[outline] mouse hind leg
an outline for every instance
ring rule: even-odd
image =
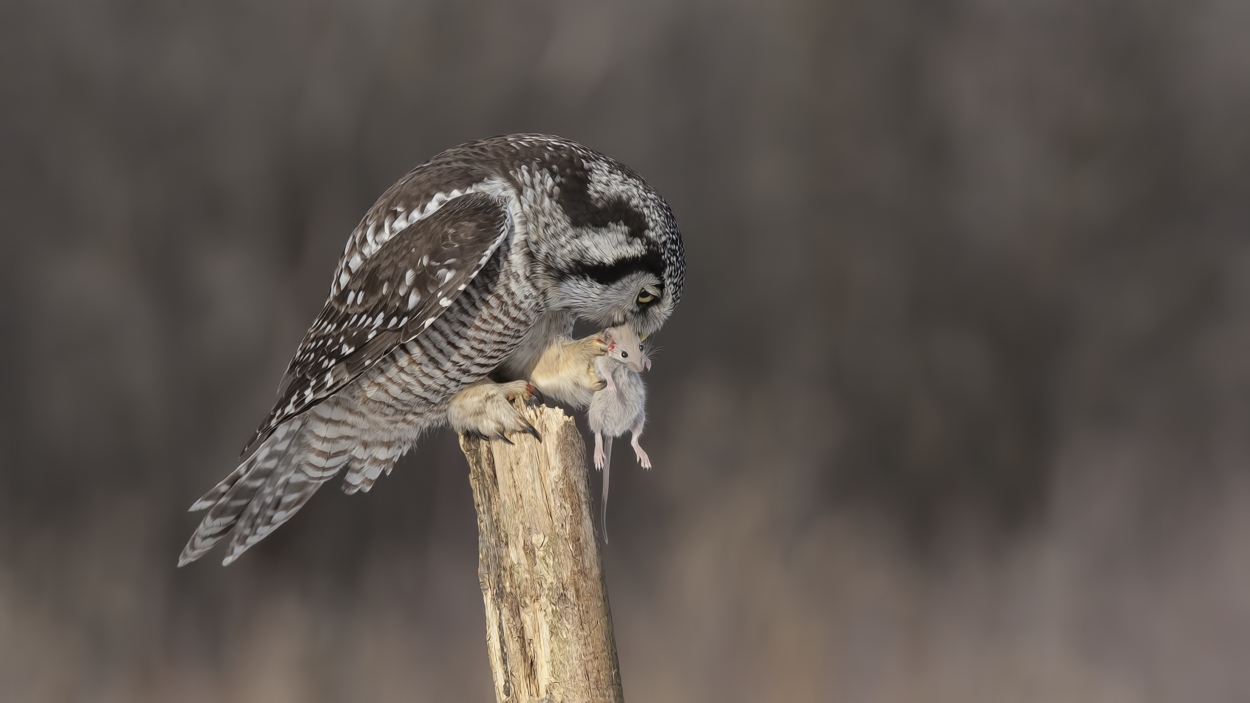
[[[652,466],[649,457],[640,445],[639,440],[642,433],[645,418],[641,413],[631,430],[631,445],[635,451],[638,462],[643,468],[650,469]]]

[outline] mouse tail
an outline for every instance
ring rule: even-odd
[[[605,544],[609,542],[607,527],[607,508],[609,492],[610,466],[613,437],[609,436],[605,436],[603,440],[602,490],[601,503],[601,527]]]

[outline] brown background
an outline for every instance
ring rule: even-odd
[[[540,2],[4,0],[0,13],[0,701],[490,701],[468,471],[449,432],[434,433],[368,496],[324,489],[296,519],[227,570],[213,558],[178,571],[175,557],[197,520],[184,509],[233,467],[239,449],[269,408],[282,370],[322,300],[348,232],[377,195],[412,166],[454,143],[516,130],[574,137],[631,165],[667,196],[684,230],[689,265],[685,299],[663,333],[650,381],[649,474],[618,453],[607,560],[626,693],[632,701],[1235,701],[1250,689],[1250,5],[1242,0],[1136,1],[863,0]]]

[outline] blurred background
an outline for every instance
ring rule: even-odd
[[[239,450],[269,409],[283,369],[321,304],[347,235],[375,198],[407,170],[454,143],[517,130],[560,133],[626,162],[666,195],[682,226],[689,260],[685,298],[658,341],[645,442],[656,468],[645,474],[619,445],[606,561],[626,695],[633,701],[1235,701],[1250,692],[1250,3],[1239,1],[852,0],[559,2],[6,0],[0,4],[0,582],[0,701],[492,701],[467,468],[450,431],[433,434],[370,494],[348,497],[327,486],[295,519],[226,570],[217,554],[180,571],[174,561],[197,521],[185,508],[234,467]]]

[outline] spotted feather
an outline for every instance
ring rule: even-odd
[[[419,336],[448,308],[496,252],[512,230],[508,208],[491,194],[475,192],[453,198],[396,234],[389,233],[394,224],[386,224],[387,238],[379,245],[347,256],[344,268],[349,275],[333,293],[301,343],[284,376],[277,404],[246,447],[251,448],[282,423],[329,397],[390,353],[395,347]],[[366,220],[361,226],[366,232],[376,226]]]

